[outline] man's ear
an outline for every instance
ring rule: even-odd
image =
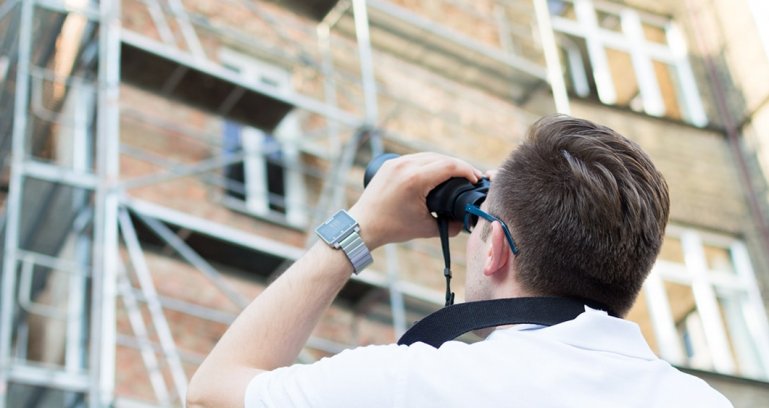
[[[509,262],[511,257],[511,253],[505,236],[504,231],[499,222],[493,222],[491,225],[491,230],[488,237],[488,243],[483,273],[487,276],[491,276],[499,273],[507,271]],[[497,277],[503,277],[501,274]]]

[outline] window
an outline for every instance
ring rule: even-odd
[[[733,238],[670,225],[661,253],[629,318],[639,323],[650,344],[661,357],[675,364],[764,380],[769,379],[769,326],[744,243]]]
[[[267,215],[270,209],[285,214],[286,206],[284,200],[285,191],[282,154],[280,146],[274,137],[254,128],[242,126],[233,122],[226,122],[224,134],[224,151],[227,158],[232,157],[237,154],[243,154],[243,161],[228,166],[225,170],[226,183],[228,195],[245,201],[248,209],[257,214]]]
[[[707,121],[688,60],[686,45],[682,36],[674,24],[667,19],[639,12],[621,5],[591,0],[549,0],[552,23],[560,48],[567,84],[576,95],[582,97],[597,97],[602,103],[622,106],[654,116],[663,116],[688,122],[703,127]]]
[[[254,215],[280,221],[296,227],[304,227],[307,222],[307,209],[304,179],[298,146],[301,133],[299,122],[295,113],[289,113],[272,132],[228,121],[224,122],[224,139],[223,148],[225,157],[242,154],[244,160],[235,162],[224,169],[226,195],[240,203],[236,206]],[[240,74],[244,82],[256,82],[274,89],[275,93],[291,93],[290,74],[281,68],[226,49],[220,53],[221,63],[227,68]]]

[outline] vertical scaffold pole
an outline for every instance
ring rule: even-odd
[[[367,8],[365,0],[353,0],[352,3],[361,70],[361,77],[365,101],[365,120],[367,125],[372,127],[376,125],[378,118],[377,91],[373,68],[373,63],[370,40],[369,26]]]
[[[8,377],[11,367],[11,347],[14,319],[16,308],[15,297],[19,235],[23,181],[24,148],[27,125],[27,112],[29,96],[31,42],[34,5],[33,1],[22,1],[20,14],[18,58],[16,74],[15,105],[12,141],[12,153],[8,196],[6,204],[6,225],[2,274],[3,284],[0,299],[0,361],[0,408],[6,407],[9,386]]]
[[[117,230],[118,208],[119,197],[116,189],[119,179],[119,104],[120,18],[119,1],[101,1],[100,5],[101,27],[100,25],[96,153],[96,169],[99,181],[95,193],[94,248],[94,269],[92,291],[93,296],[91,315],[92,319],[91,342],[91,387],[89,400],[91,405],[100,407],[111,406],[114,392],[115,368],[116,320],[115,313],[118,239]]]
[[[365,123],[369,127],[368,134],[370,141],[372,157],[384,152],[380,133],[377,129],[379,118],[377,98],[377,88],[373,65],[373,58],[366,0],[352,0],[361,71],[361,78],[365,102]],[[399,268],[397,248],[393,245],[386,245],[385,250],[387,267],[387,278],[393,323],[396,336],[400,336],[406,329],[405,317],[405,306],[403,296],[398,285],[399,277]],[[354,155],[347,158],[351,165],[354,159]]]

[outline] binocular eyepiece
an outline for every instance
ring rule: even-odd
[[[468,204],[479,206],[485,200],[489,190],[490,182],[487,178],[482,178],[478,183],[473,184],[466,179],[459,177],[449,179],[435,187],[427,196],[427,206],[428,210],[434,213],[439,217],[444,217],[450,220],[463,222],[465,214],[465,206]],[[365,188],[385,161],[398,157],[398,155],[393,153],[385,153],[376,157],[369,162],[364,174],[364,186]]]

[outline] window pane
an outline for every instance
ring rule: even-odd
[[[676,323],[676,329],[683,346],[687,366],[701,369],[712,370],[713,366],[711,354],[707,342],[704,327],[701,316],[697,310],[686,315],[681,321]]]
[[[705,245],[704,249],[708,270],[714,272],[724,272],[732,275],[736,274],[733,265],[730,250],[726,248],[707,245]]]
[[[746,294],[738,292],[730,292],[722,291],[718,296],[719,309],[726,329],[730,350],[734,358],[736,368],[734,374],[742,376],[757,378],[767,378],[767,368],[762,365],[761,359],[757,345],[749,330],[745,317],[746,303]]]
[[[686,363],[692,367],[706,369],[712,369],[712,361],[707,343],[704,329],[701,317],[697,309],[693,292],[691,286],[673,282],[666,281],[664,284],[667,295],[670,302],[671,310],[677,333],[683,349]]]
[[[669,235],[665,237],[660,254],[658,258],[662,260],[683,264],[685,260],[684,255],[683,247],[680,238],[674,237]]]
[[[241,200],[246,199],[246,191],[244,183],[244,166],[242,161],[238,161],[226,166],[223,170],[224,184],[226,194]],[[238,154],[242,154],[241,131],[241,126],[235,122],[225,121],[224,126],[223,144],[222,145],[224,158],[229,159]]]
[[[674,282],[666,281],[664,284],[667,295],[670,302],[672,316],[676,325],[686,320],[688,315],[696,311],[696,305],[693,292],[691,286]]]
[[[643,111],[643,103],[639,93],[639,89],[634,70],[632,59],[629,53],[607,47],[606,51],[609,67],[617,97],[616,104],[622,106],[626,106],[636,111]]]
[[[576,19],[576,15],[574,5],[571,1],[561,0],[549,0],[548,3],[551,15],[567,18],[572,20]]]
[[[665,105],[665,115],[670,118],[681,120],[685,119],[682,108],[683,102],[680,83],[675,67],[666,63],[657,61],[653,61],[654,69],[660,89],[661,94]]]
[[[710,350],[707,343],[703,322],[697,307],[691,286],[674,282],[666,281],[664,285],[670,303],[671,311],[677,334],[683,350],[686,364],[691,367],[703,369],[713,369]]]
[[[588,56],[586,43],[584,39],[578,37],[566,35],[559,35],[557,39],[560,45],[561,57],[563,63],[564,75],[568,89],[581,97],[587,97],[591,95],[596,95],[596,87],[592,73],[593,70]]]
[[[617,14],[605,11],[600,10],[596,10],[597,18],[598,23],[601,28],[608,30],[617,32],[621,32],[621,23],[620,16]]]
[[[667,44],[667,40],[665,28],[658,25],[654,25],[646,22],[642,22],[642,27],[644,35],[647,41],[659,44],[665,45]]]

